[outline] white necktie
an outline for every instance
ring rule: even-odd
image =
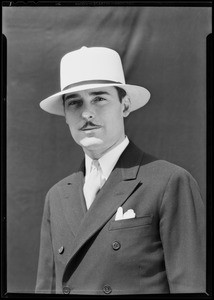
[[[87,209],[90,207],[97,193],[103,185],[104,181],[102,178],[101,168],[99,164],[98,160],[93,160],[91,166],[91,171],[87,177],[86,178],[85,183],[83,188],[83,192],[85,197]]]

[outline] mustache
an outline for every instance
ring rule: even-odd
[[[88,127],[92,127],[101,126],[93,123],[94,122],[88,121],[79,129],[82,130],[83,130],[87,128]]]

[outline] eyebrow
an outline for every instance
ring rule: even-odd
[[[65,101],[69,99],[77,98],[80,97],[80,94],[72,94],[64,97]]]
[[[104,91],[95,91],[88,94],[91,96],[106,95],[110,95],[108,92]],[[77,98],[81,98],[80,94],[76,93],[75,94],[71,94],[67,96],[65,96],[65,101],[69,99]]]
[[[96,92],[92,92],[88,94],[91,95],[93,96],[96,95],[110,95],[108,92],[104,91],[98,91]]]

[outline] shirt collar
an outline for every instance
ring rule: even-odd
[[[124,140],[118,145],[106,153],[98,160],[102,171],[102,176],[107,180],[110,174],[119,158],[122,153],[128,145],[129,144],[129,140],[127,136],[126,136]],[[92,160],[86,153],[85,155],[85,160],[86,176],[90,173]]]

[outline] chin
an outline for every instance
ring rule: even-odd
[[[88,148],[94,148],[95,145],[95,148],[97,144],[97,146],[102,144],[104,142],[100,139],[95,137],[86,137],[79,141],[80,146]]]

